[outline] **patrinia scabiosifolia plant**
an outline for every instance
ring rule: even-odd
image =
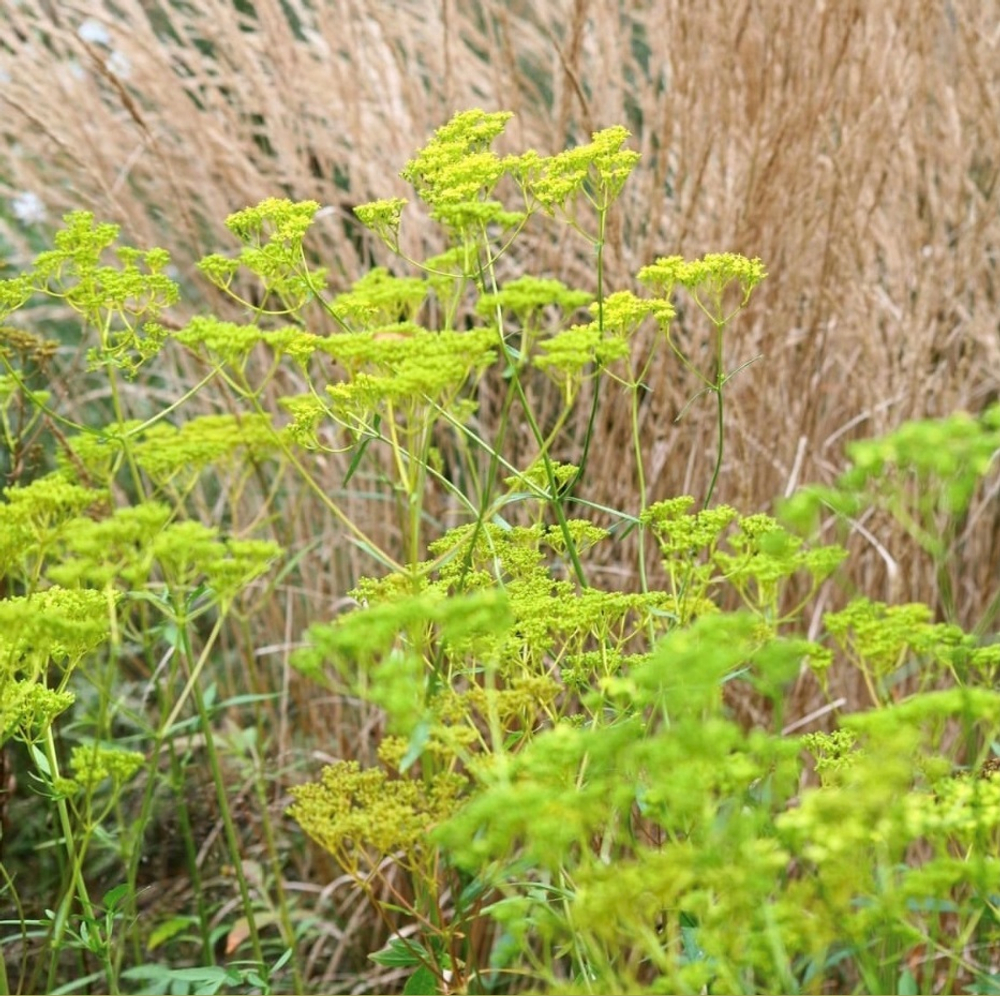
[[[66,936],[74,909],[90,925],[99,922],[82,873],[84,853],[106,812],[95,810],[95,785],[110,780],[117,794],[145,759],[114,746],[108,723],[63,774],[50,731],[72,701],[73,675],[97,658],[113,667],[130,611],[157,613],[182,662],[150,733],[156,755],[191,701],[206,733],[211,729],[199,681],[232,602],[279,554],[271,543],[225,536],[184,516],[192,489],[204,469],[267,462],[276,482],[297,474],[378,570],[356,582],[356,611],[312,627],[296,665],[315,680],[381,708],[385,719],[375,767],[344,758],[295,791],[291,814],[373,906],[390,940],[374,960],[406,969],[406,991],[719,992],[824,991],[833,984],[880,992],[973,978],[998,990],[985,950],[997,940],[999,783],[966,775],[987,759],[1000,726],[1000,698],[986,686],[1000,655],[923,608],[855,601],[806,638],[805,610],[845,557],[840,547],[810,547],[769,516],[712,504],[723,463],[727,334],[765,273],[759,261],[730,253],[657,259],[637,273],[637,291],[605,287],[604,254],[608,216],[638,159],[621,127],[552,157],[494,152],[509,114],[458,113],[402,171],[449,248],[427,261],[402,257],[403,199],[375,201],[355,213],[398,259],[398,273],[377,267],[340,295],[310,259],[305,240],[319,205],[269,200],[227,219],[241,250],[203,259],[201,272],[248,308],[245,325],[201,316],[170,335],[156,319],[176,294],[161,251],[117,250],[117,266],[99,263],[118,233],[79,213],[28,275],[0,284],[0,307],[9,315],[39,292],[60,296],[98,335],[90,364],[108,377],[113,420],[99,429],[63,425],[56,472],[5,492],[0,558],[6,582],[1,730],[31,745],[38,773],[60,814],[71,871],[52,930]],[[638,414],[654,349],[667,347],[716,404],[717,457],[703,496],[651,501]],[[169,342],[202,360],[205,385],[218,378],[243,406],[239,414],[180,421],[185,395],[164,411],[130,419],[118,384]],[[875,708],[825,735],[782,736],[784,692],[805,667],[823,678],[836,653],[862,672]],[[631,413],[634,502],[625,509],[594,507],[581,496],[600,406],[621,404]],[[531,272],[506,280],[523,232],[563,224],[595,260],[593,286],[575,289]],[[345,482],[373,467],[396,512],[396,541],[327,495],[311,468],[317,458],[348,453]],[[59,424],[59,415],[17,361],[31,351],[8,329],[2,411],[20,405]],[[705,316],[711,366],[704,370],[672,333],[673,295],[681,289]],[[636,534],[635,584],[618,591],[593,584],[593,554]],[[861,502],[873,456],[858,449],[859,467],[838,492],[807,495],[792,512]],[[774,729],[744,730],[726,711],[727,688],[768,701]],[[988,467],[998,420],[991,414],[961,423],[978,457],[962,501]],[[124,957],[107,930],[94,945],[112,982]],[[573,464],[561,461],[573,412],[587,405]],[[267,406],[284,365],[305,389]],[[266,965],[246,883],[239,880],[258,966]],[[132,888],[142,826],[120,845]],[[912,521],[926,544],[932,515],[954,513],[953,503]],[[525,424],[532,444],[527,456],[514,446],[511,426]],[[207,612],[213,624],[196,649],[190,623]],[[898,677],[918,675],[918,695],[897,695]],[[5,416],[10,453],[25,447]]]

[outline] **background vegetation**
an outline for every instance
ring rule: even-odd
[[[237,319],[246,311],[195,273],[196,260],[234,245],[225,218],[269,196],[320,202],[307,250],[337,291],[346,290],[376,262],[405,270],[355,218],[351,209],[376,197],[407,196],[399,168],[457,108],[476,105],[516,112],[498,150],[552,153],[587,141],[593,131],[624,123],[643,158],[609,216],[603,267],[609,288],[634,287],[634,274],[657,257],[732,250],[765,260],[770,276],[754,294],[727,345],[729,368],[764,357],[727,388],[727,445],[715,499],[745,511],[768,511],[802,484],[831,484],[846,467],[845,445],[894,430],[909,419],[984,412],[1000,396],[996,304],[1000,90],[996,4],[967,2],[614,4],[610,3],[220,3],[1,4],[0,237],[10,275],[49,245],[63,211],[85,209],[121,226],[124,242],[168,248],[184,298],[168,319],[180,327],[197,311]],[[286,888],[311,946],[300,967],[314,989],[393,985],[408,972],[365,964],[386,933],[324,853],[305,844],[295,823],[283,822],[289,786],[314,777],[325,759],[373,760],[384,711],[339,690],[323,698],[291,668],[291,654],[307,627],[348,607],[347,592],[374,566],[308,486],[282,476],[280,501],[265,473],[234,467],[198,481],[185,498],[194,516],[239,536],[261,521],[295,561],[221,636],[212,676],[217,701],[272,696],[211,713],[224,741],[220,770],[242,821],[243,860],[269,878],[261,893]],[[821,587],[804,635],[817,636],[822,612],[842,607],[856,591],[886,603],[925,602],[935,618],[992,633],[1000,520],[995,474],[948,527],[946,549],[929,549],[877,501],[825,526],[851,553],[843,581]],[[704,491],[716,456],[716,411],[706,399],[686,407],[701,384],[664,348],[652,360],[638,417],[649,501]],[[191,856],[173,853],[178,839],[205,848],[195,864],[223,947],[244,928],[227,911],[233,863],[211,850],[224,834],[218,804],[196,786],[215,775],[199,755],[183,776],[190,813],[167,804],[148,880],[162,908],[192,909]],[[62,343],[55,357],[38,357],[64,417],[90,425],[108,416],[108,385],[89,376],[61,302],[32,303],[30,328]],[[615,509],[633,504],[638,478],[629,405],[602,406],[580,497]],[[319,489],[388,549],[403,541],[399,520],[372,470],[345,484],[352,455],[329,453],[310,470]],[[594,292],[594,249],[555,226],[534,226],[497,266],[503,281],[530,271]],[[807,668],[781,693],[784,728],[825,729],[829,701],[847,714],[872,702],[863,671],[840,659],[823,686]],[[205,375],[191,355],[168,351],[120,390],[130,413],[144,419],[173,403]],[[22,861],[47,833],[11,748],[18,783],[7,802],[9,861]],[[636,590],[635,548],[623,544],[595,553],[590,575],[608,587]],[[446,248],[440,228],[414,221],[402,228],[402,252],[423,260]],[[730,713],[744,723],[772,723],[773,702],[745,690],[727,692]],[[585,386],[557,457],[579,459],[590,405]],[[705,337],[694,308],[680,300],[673,335],[696,351]],[[231,413],[235,395],[218,384],[190,401],[193,413]],[[10,481],[27,481],[44,456],[9,452],[3,469]],[[484,423],[500,419],[504,384],[486,379],[480,396]],[[281,371],[266,402],[303,388],[296,371]],[[513,423],[511,454],[532,455],[530,427]],[[136,659],[128,690],[138,697],[152,675],[148,663]],[[329,314],[309,317],[315,332],[332,330]],[[551,395],[538,384],[532,397],[544,412]]]

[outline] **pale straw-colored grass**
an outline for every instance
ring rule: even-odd
[[[515,111],[506,146],[553,152],[609,124],[626,123],[644,159],[615,212],[607,244],[610,287],[629,286],[637,269],[662,254],[731,250],[763,258],[771,275],[731,331],[729,365],[760,358],[729,384],[727,453],[717,498],[751,511],[805,482],[830,480],[843,465],[846,441],[886,431],[908,418],[981,408],[997,396],[1000,356],[994,280],[999,229],[996,180],[1000,161],[1000,68],[996,2],[787,3],[783,0],[623,5],[584,0],[561,3],[288,3],[260,0],[249,14],[222,0],[188,4],[44,4],[3,1],[1,195],[36,194],[51,224],[62,210],[83,206],[121,224],[129,241],[168,246],[198,305],[227,309],[191,276],[198,256],[233,245],[221,222],[232,211],[271,195],[318,199],[324,206],[311,245],[344,287],[379,253],[353,222],[349,207],[373,197],[407,194],[397,170],[454,109],[476,105]],[[706,488],[714,452],[714,412],[706,398],[675,419],[697,386],[662,349],[641,415],[653,498]],[[884,522],[852,539],[854,578],[873,598],[935,599],[929,566]],[[610,389],[603,400],[588,496],[612,504],[633,501],[634,478],[621,461],[627,451],[627,406]],[[997,519],[990,494],[974,514],[958,601],[970,623],[991,593]],[[518,257],[534,270],[593,288],[592,252],[540,225]],[[322,603],[341,594],[364,563],[331,532],[316,593]],[[289,494],[285,515],[314,541],[331,527],[305,495]],[[416,256],[441,247],[433,226],[404,225],[404,249]],[[678,323],[678,339],[700,353],[708,333],[689,305]],[[16,258],[29,250],[24,227],[8,220],[2,231]],[[329,466],[330,488],[342,480],[343,466]]]

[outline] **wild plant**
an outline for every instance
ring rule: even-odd
[[[11,468],[0,511],[0,567],[4,588],[3,660],[2,741],[24,744],[32,788],[53,807],[57,871],[47,914],[35,926],[43,954],[35,958],[22,920],[24,950],[19,987],[52,989],[66,968],[64,952],[76,950],[87,979],[119,992],[126,955],[134,963],[141,953],[139,933],[113,927],[137,917],[137,879],[162,767],[176,754],[179,735],[190,730],[192,706],[213,777],[258,961],[265,962],[253,923],[253,911],[214,740],[202,676],[226,620],[243,591],[271,568],[280,549],[269,541],[225,536],[221,529],[187,519],[179,480],[253,442],[233,421],[227,438],[221,424],[209,421],[200,439],[166,425],[184,399],[144,421],[128,418],[119,384],[158,354],[167,334],[158,317],[177,298],[178,288],[164,272],[168,255],[119,245],[107,261],[119,231],[81,212],[69,216],[54,249],[40,254],[29,271],[0,285],[4,318],[40,295],[57,299],[76,312],[90,370],[100,373],[108,387],[107,425],[74,424],[52,407],[50,393],[31,384],[33,369],[23,361],[51,355],[56,345],[15,329],[4,329],[4,384],[4,427]],[[154,657],[144,711],[135,711],[121,697],[120,668],[132,655]],[[110,852],[118,884],[99,902],[92,896],[95,851]],[[26,440],[55,468],[25,473]],[[94,704],[67,722],[81,693]],[[5,891],[14,897],[25,884],[7,875]],[[211,959],[208,922],[200,923],[205,956]],[[137,731],[123,738],[115,730],[123,724]],[[144,787],[132,788],[140,771],[145,772]]]
[[[725,470],[726,387],[747,364],[728,369],[726,342],[765,271],[760,261],[732,253],[658,258],[636,273],[636,291],[605,286],[607,222],[638,159],[621,127],[553,156],[496,152],[510,115],[468,110],[441,127],[401,173],[451,245],[429,261],[405,258],[400,233],[414,212],[402,198],[376,201],[356,209],[391,258],[341,293],[310,254],[308,238],[319,204],[270,199],[227,219],[240,248],[203,258],[200,272],[248,311],[243,324],[200,315],[175,331],[162,319],[178,296],[163,251],[114,247],[119,232],[79,212],[27,273],[0,283],[0,319],[46,294],[66,303],[92,340],[87,364],[107,385],[107,409],[97,427],[65,419],[37,379],[52,347],[20,331],[4,330],[3,423],[11,482],[0,507],[2,739],[18,743],[55,820],[56,897],[50,913],[17,917],[22,949],[44,952],[8,992],[75,975],[80,984],[181,991],[307,985],[257,735],[219,731],[220,714],[257,700],[220,703],[214,677],[223,646],[268,596],[276,569],[295,572],[298,555],[277,543],[284,490],[294,476],[372,566],[349,594],[352,610],[310,625],[295,667],[331,695],[378,711],[373,760],[360,743],[293,791],[289,812],[379,921],[374,963],[402,974],[404,992],[727,992],[918,991],[961,983],[996,987],[996,788],[992,779],[1000,697],[981,681],[996,671],[995,648],[924,606],[855,601],[812,618],[817,593],[836,582],[845,549],[806,542],[771,515],[715,502]],[[200,899],[193,916],[142,929],[138,876],[159,792],[175,791],[184,825],[184,769],[203,751],[238,897],[239,922],[225,940],[249,947],[247,968],[221,964],[188,819],[185,858]],[[785,512],[796,522],[826,505],[851,512],[878,493],[946,573],[951,550],[938,518],[961,515],[996,451],[994,415],[938,430],[968,441],[969,460],[929,467],[941,490],[881,488],[887,462],[905,476],[907,433],[851,451],[857,463],[836,489],[797,497]],[[640,417],[653,350],[667,348],[695,378],[716,412],[716,450],[703,496],[657,496],[646,470]],[[789,687],[808,672],[824,683],[836,668],[860,672],[873,709],[796,737],[784,714]],[[630,411],[632,508],[614,509],[586,497],[595,426],[611,404]],[[560,225],[593,250],[594,285],[580,290],[529,272],[517,240],[535,224]],[[183,350],[204,375],[162,411],[130,412],[122,383],[172,350]],[[267,868],[253,870],[226,779],[241,764],[260,804]],[[344,490],[364,483],[380,515],[352,516],[315,469],[344,458]],[[678,291],[706,318],[706,349],[673,329]],[[194,495],[206,477],[226,482],[219,524],[199,521]],[[639,535],[632,584],[599,585],[630,533]],[[210,386],[225,396],[230,412],[186,418],[185,402]],[[266,483],[263,507],[246,522],[235,512],[249,474]],[[132,657],[145,669],[142,705],[121,696],[121,671]],[[739,723],[727,705],[735,694],[762,703],[761,724]],[[109,855],[119,883],[101,891],[94,868]],[[186,964],[150,961],[144,949],[164,944]],[[5,890],[18,903],[23,883],[6,874]]]

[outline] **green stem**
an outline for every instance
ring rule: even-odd
[[[717,398],[717,454],[714,469],[704,503],[704,507],[708,508],[712,499],[718,479],[724,455],[724,399],[723,390],[725,382],[723,363],[723,333],[724,323],[716,322],[716,360],[717,374],[715,384],[711,387]]]
[[[273,878],[279,916],[284,939],[292,953],[290,960],[294,993],[305,993],[305,982],[295,948],[295,934],[283,882],[282,867],[274,833],[269,814],[269,806],[263,768],[260,757],[255,757],[255,785],[259,804],[261,808],[262,826],[265,846],[273,872]]]
[[[574,573],[581,588],[589,587],[579,555],[569,529],[563,502],[555,477],[551,458],[545,448],[545,438],[532,410],[518,369],[518,365],[503,333],[503,316],[498,304],[497,309],[497,325],[500,332],[500,344],[503,357],[511,374],[511,382],[533,436],[539,448],[545,472],[550,498]],[[492,292],[499,293],[494,269],[491,264],[481,274],[481,281],[485,286],[485,275],[489,274]]]
[[[421,560],[421,525],[424,508],[423,499],[426,488],[426,469],[429,458],[430,438],[430,429],[425,425],[422,429],[411,429],[409,433],[408,448],[418,455],[409,457],[408,466],[410,471],[407,481],[409,492],[407,496],[409,512],[409,535],[408,566],[416,585],[418,564]],[[417,414],[411,411],[410,416],[411,422],[416,420]]]
[[[171,701],[165,695],[161,703],[161,713],[167,713],[167,718],[161,722],[155,734],[148,764],[151,772],[158,771],[160,754],[171,735],[171,731],[210,652],[222,629],[223,617],[219,616],[216,621],[206,641],[202,654],[191,670],[188,683],[177,698]],[[127,869],[127,880],[130,895],[135,895],[140,863],[143,851],[143,838],[152,816],[158,779],[149,777],[132,834],[130,858]],[[176,652],[172,659],[170,671],[159,685],[164,692],[178,688],[180,678],[177,663],[181,655]],[[202,917],[202,939],[209,963],[214,963],[207,925],[201,910],[202,897],[199,892],[199,912]],[[182,631],[183,620],[170,613],[168,617],[178,632]],[[192,848],[188,839],[191,829],[187,826],[184,830],[186,847],[190,859]],[[172,769],[174,754],[172,742],[170,746]],[[181,785],[176,785],[173,790],[179,794]],[[198,874],[195,868],[192,875]]]
[[[117,378],[114,366],[109,364],[107,373],[111,396],[112,405],[116,422],[119,427],[123,426],[126,421]],[[129,469],[138,502],[143,500],[147,497],[140,470],[136,462],[132,448],[125,446],[125,456]],[[106,345],[108,330],[106,327],[101,333],[102,345]],[[110,315],[107,322],[110,324]]]
[[[596,251],[596,271],[599,338],[604,340],[604,252],[607,214],[608,208],[606,206],[598,211],[598,233],[595,247]],[[594,382],[592,402],[578,468],[566,493],[571,495],[584,475],[595,430],[596,420],[599,405],[602,371],[598,369]]]
[[[405,567],[380,548],[343,510],[330,496],[322,486],[306,468],[284,436],[278,430],[273,429],[273,437],[278,450],[296,472],[301,480],[331,514],[355,539],[360,547],[374,556],[382,565],[395,572],[405,573]],[[238,395],[251,404],[254,414],[266,416],[270,422],[270,413],[262,406],[258,397],[244,380],[242,384],[235,381],[220,369],[220,376]]]
[[[193,689],[193,695],[215,788],[227,846],[239,887],[242,908],[246,921],[254,956],[262,973],[266,974],[267,970],[259,934],[255,919],[251,894],[243,866],[239,842],[229,805],[227,788],[218,755],[211,726],[211,721],[206,708],[200,685],[196,683]]]
[[[186,612],[181,608],[176,614],[180,636],[180,641],[186,660],[191,664],[188,684],[164,730],[168,730],[189,690],[194,701],[210,769],[215,787],[228,851],[238,883],[243,911],[246,921],[254,956],[262,973],[266,973],[266,965],[254,915],[252,899],[243,866],[239,842],[229,805],[227,788],[214,739],[211,720],[206,707],[198,678],[207,657],[207,647],[195,663],[190,637]],[[220,604],[218,626],[227,614],[226,607]]]
[[[955,602],[951,576],[949,572],[947,559],[939,555],[934,557],[934,567],[938,588],[939,599],[943,616],[948,623],[957,623],[957,607]]]
[[[645,511],[648,499],[644,465],[638,423],[638,383],[631,389],[630,408],[632,441],[637,471],[639,498],[639,516]],[[645,594],[649,591],[646,563],[646,527],[640,527],[638,531],[637,545],[638,549],[638,566],[641,591]],[[655,637],[655,633],[652,618],[647,621],[647,633],[651,649]]]
[[[202,883],[190,815],[183,791],[184,773],[173,743],[169,743],[172,787],[175,796],[179,824],[193,893],[196,900],[204,964],[215,965],[215,959],[211,939],[210,913]]]
[[[64,903],[60,905],[53,943],[53,948],[58,951],[67,923],[71,895],[74,891],[79,899],[84,918],[91,929],[98,930],[97,919],[82,873],[82,852],[77,848],[68,809],[65,798],[60,795],[56,800],[56,805],[69,863],[71,883]],[[102,937],[96,953],[105,973],[109,994],[116,996],[119,992],[115,975],[108,951],[108,938]],[[51,724],[46,728],[44,742],[46,759],[49,769],[49,776],[54,784],[59,777],[59,766]]]

